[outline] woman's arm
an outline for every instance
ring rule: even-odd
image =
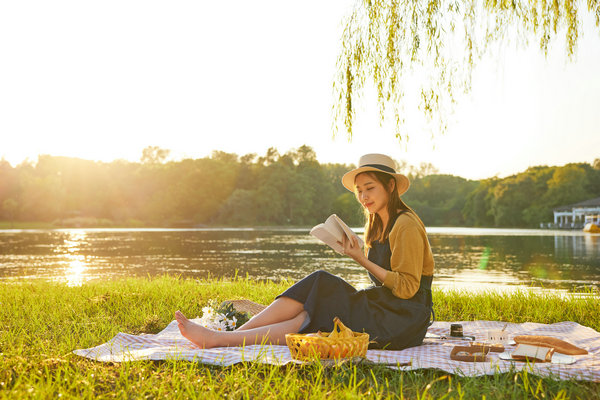
[[[391,253],[390,263],[391,271],[388,271],[385,279],[382,284],[391,289],[393,294],[398,297],[407,299],[413,297],[419,288],[423,269],[425,245],[426,238],[424,230],[414,221],[405,219],[404,223],[394,227],[390,233],[389,238]]]
[[[379,281],[383,283],[389,271],[381,267],[375,263],[369,260],[360,247],[359,246],[358,241],[355,236],[349,241],[344,235],[344,239],[342,244],[344,247],[344,254],[349,256],[375,276]]]
[[[400,216],[389,234],[389,239],[391,254],[390,262],[391,272],[368,260],[358,245],[356,238],[351,244],[349,240],[344,241],[344,252],[376,277],[384,286],[389,288],[395,296],[406,299],[412,297],[418,291],[423,270],[424,255],[426,236],[423,228],[409,216]]]

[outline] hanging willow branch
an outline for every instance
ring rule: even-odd
[[[359,0],[346,23],[342,38],[342,49],[337,62],[338,75],[334,82],[334,135],[343,125],[351,141],[358,101],[369,87],[376,89],[381,123],[390,110],[394,115],[397,139],[401,141],[408,138],[401,130],[405,122],[403,111],[406,87],[416,85],[420,94],[420,108],[427,120],[431,121],[440,133],[445,132],[448,113],[456,102],[456,95],[470,91],[472,72],[477,63],[491,46],[513,41],[525,45],[536,40],[543,54],[547,56],[550,42],[565,31],[566,56],[571,60],[575,53],[581,25],[578,7],[582,5],[595,16],[596,27],[600,27],[600,0],[586,0],[586,4],[571,0]]]

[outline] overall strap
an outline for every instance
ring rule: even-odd
[[[422,275],[421,277],[420,286],[418,291],[424,294],[426,301],[426,306],[430,308],[431,312],[431,319],[429,323],[429,326],[435,322],[435,313],[433,307],[431,287],[432,287],[433,276],[428,276]]]
[[[421,276],[420,285],[420,289],[426,289],[431,290],[433,278],[433,276],[427,276],[423,275]]]

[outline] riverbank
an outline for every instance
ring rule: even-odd
[[[188,315],[196,316],[209,299],[247,298],[265,305],[292,283],[284,281],[278,283],[248,279],[222,280],[181,279],[164,276],[150,279],[141,278],[91,282],[75,287],[40,280],[0,283],[0,398],[46,397],[77,398],[105,397],[128,398],[221,398],[227,396],[235,398],[356,398],[437,397],[540,398],[569,397],[594,398],[600,390],[600,383],[561,381],[540,378],[523,372],[476,378],[460,377],[433,370],[408,372],[400,372],[377,366],[345,366],[329,369],[320,365],[279,367],[261,364],[241,364],[226,368],[216,367],[187,362],[138,362],[118,364],[94,362],[71,354],[73,349],[91,347],[105,342],[119,332],[138,333],[158,333],[172,320],[174,310],[180,309]],[[497,320],[511,322],[531,321],[549,323],[570,320],[600,331],[597,314],[600,304],[598,297],[570,298],[529,293],[465,295],[460,293],[435,291],[434,300],[438,320]]]
[[[289,230],[299,230],[308,231],[314,226],[310,225],[234,225],[212,224],[196,224],[184,222],[168,222],[161,224],[143,222],[138,220],[122,221],[116,221],[105,219],[87,218],[85,219],[73,219],[66,221],[42,222],[30,221],[26,222],[22,221],[0,221],[0,230],[42,230],[65,229],[83,229],[96,230],[109,229],[170,230],[197,230],[207,229],[212,230],[246,230],[250,229],[282,231]],[[583,229],[558,228],[554,229],[544,228],[499,228],[491,226],[440,226],[427,226],[428,234],[444,233],[449,231],[481,235],[509,235],[515,232],[524,233],[528,235],[544,235],[549,233],[558,235],[583,234]],[[356,231],[362,232],[364,225],[351,227]]]

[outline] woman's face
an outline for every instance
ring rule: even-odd
[[[366,173],[361,173],[355,177],[355,193],[358,200],[364,208],[366,208],[370,214],[379,213],[383,210],[387,211],[387,205],[389,200],[390,192],[384,185],[370,174]]]

